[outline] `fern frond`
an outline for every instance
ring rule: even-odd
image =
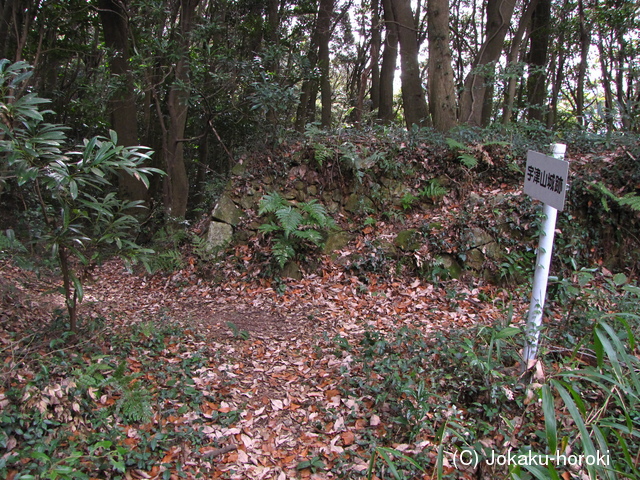
[[[324,162],[330,159],[334,156],[334,151],[328,147],[322,144],[317,143],[313,145],[314,149],[314,158],[321,167],[324,163]]]
[[[454,150],[464,150],[468,147],[467,146],[456,140],[452,138],[446,138],[446,142],[449,147],[450,148]]]
[[[315,230],[310,229],[308,230],[297,230],[293,232],[293,236],[302,240],[307,240],[311,242],[317,246],[322,242],[322,236],[319,232]]]
[[[261,224],[258,228],[259,231],[266,234],[279,231],[281,230],[281,227],[272,222],[269,223]]]
[[[618,199],[618,204],[628,206],[636,211],[640,211],[640,196],[630,193],[623,197]]]
[[[478,164],[478,160],[472,155],[467,153],[463,153],[459,155],[458,159],[468,168],[473,168]]]
[[[299,211],[291,206],[282,207],[275,212],[275,214],[283,228],[285,237],[287,237],[301,225],[303,221],[303,217]]]
[[[262,215],[266,213],[273,213],[283,207],[288,205],[288,202],[277,192],[271,192],[263,196],[259,203],[259,215]]]
[[[326,210],[324,206],[315,199],[313,199],[308,202],[301,203],[300,208],[303,212],[307,213],[312,221],[307,224],[315,224],[319,226],[325,226],[327,223],[328,215]]]
[[[282,238],[277,238],[274,243],[272,249],[272,253],[280,268],[284,268],[285,264],[295,256],[295,251],[293,247],[289,242]]]

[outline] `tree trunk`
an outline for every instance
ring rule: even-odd
[[[591,39],[591,33],[586,21],[583,0],[579,0],[578,4],[578,8],[580,31],[580,60],[578,72],[576,99],[576,113],[578,124],[582,127],[586,127],[586,121],[584,117],[585,97],[584,89],[586,80],[586,75],[588,67],[588,56]]]
[[[523,71],[520,66],[522,41],[531,21],[532,16],[538,0],[530,0],[520,20],[519,24],[511,44],[508,56],[506,71],[508,75],[508,80],[505,86],[505,94],[503,110],[502,123],[506,126],[511,120],[518,82],[523,77]]]
[[[397,25],[391,4],[391,0],[382,0],[386,35],[385,36],[384,46],[380,76],[380,82],[379,105],[377,118],[383,123],[388,124],[394,119],[393,96],[394,80],[397,61],[398,47],[398,29]]]
[[[320,81],[321,103],[322,107],[321,114],[321,122],[322,126],[327,128],[331,126],[332,92],[330,77],[330,55],[329,46],[331,35],[331,18],[334,7],[334,0],[320,0],[320,4],[318,14],[318,63],[320,71]]]
[[[551,0],[539,0],[537,5],[533,13],[529,55],[528,60],[530,74],[527,83],[527,91],[528,107],[527,116],[529,120],[542,122],[545,114],[546,86],[547,75],[545,69],[548,58],[548,47],[550,35],[551,7]]]
[[[489,122],[493,99],[493,87],[495,71],[495,65],[502,52],[505,38],[517,0],[488,0],[486,10],[487,19],[485,40],[473,63],[472,68],[467,77],[460,102],[460,122],[475,126],[486,126]]]
[[[566,64],[566,52],[564,48],[564,35],[561,33],[558,43],[558,49],[552,62],[550,63],[549,72],[554,72],[554,77],[548,115],[546,124],[548,129],[553,129],[554,126],[557,120],[558,102],[563,81],[564,81]]]
[[[614,130],[613,111],[613,93],[611,87],[610,67],[607,63],[607,59],[610,58],[604,45],[604,41],[601,36],[598,43],[601,72],[601,81],[604,92],[604,120],[607,127],[607,131],[610,132]]]
[[[163,150],[167,173],[165,184],[165,206],[170,219],[180,219],[185,217],[188,202],[189,186],[184,156],[184,138],[190,94],[190,87],[188,53],[190,42],[189,36],[191,31],[194,12],[199,0],[181,0],[180,21],[179,27],[180,33],[179,58],[174,68],[174,82],[170,89],[167,101],[168,117],[168,124],[165,128]]]
[[[14,19],[13,10],[14,4],[17,0],[0,0],[0,8],[2,12],[0,16],[0,58],[9,58],[9,38],[11,38],[10,33],[14,23],[10,20]]]
[[[98,7],[103,29],[105,43],[111,54],[109,65],[117,87],[110,99],[111,121],[111,127],[117,133],[119,144],[125,146],[135,146],[139,144],[138,137],[137,111],[132,77],[128,66],[130,54],[129,42],[130,34],[127,12],[125,10],[124,3],[116,0],[99,0]],[[148,200],[148,191],[144,183],[129,174],[121,173],[119,177],[119,189],[122,197],[129,200]]]
[[[371,108],[373,111],[377,111],[379,107],[380,97],[380,67],[379,63],[381,46],[382,42],[381,38],[380,9],[379,0],[372,0],[371,7],[372,12],[371,37],[371,57],[370,61],[371,77],[371,88],[370,92],[371,104]]]
[[[421,126],[428,122],[428,111],[421,79],[418,56],[419,52],[417,34],[415,27],[415,21],[409,0],[391,0],[391,4],[398,27],[398,36],[400,45],[401,63],[401,79],[403,104],[406,125],[409,129],[415,124]]]
[[[429,77],[429,108],[432,118],[434,128],[440,131],[446,132],[457,125],[456,114],[456,97],[453,70],[451,62],[452,56],[449,44],[449,5],[448,0],[428,0],[428,23],[429,57],[428,67]]]

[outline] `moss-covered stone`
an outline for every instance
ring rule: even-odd
[[[290,278],[296,280],[301,280],[303,277],[302,271],[297,263],[293,261],[288,261],[285,265],[281,273],[281,277],[286,278]]]
[[[404,230],[398,233],[394,241],[394,245],[400,249],[404,251],[416,251],[420,249],[421,245],[421,239],[419,234],[416,229],[407,229],[409,230]]]
[[[359,214],[357,213],[372,211],[374,207],[373,201],[368,197],[353,193],[346,198],[345,202],[343,207],[345,211],[354,214]]]
[[[343,249],[352,239],[352,235],[347,232],[343,231],[330,232],[324,244],[323,252],[326,254],[330,254],[337,250]]]
[[[243,211],[237,206],[229,196],[223,195],[219,200],[212,212],[212,216],[213,220],[226,223],[232,226],[236,226],[244,215]]]

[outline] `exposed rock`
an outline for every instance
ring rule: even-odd
[[[489,259],[495,261],[500,260],[503,254],[502,250],[496,241],[485,231],[476,227],[465,233],[466,242],[469,247],[466,260],[466,265],[470,268],[477,271],[481,270],[484,264],[485,260]]]
[[[290,190],[288,190],[283,193],[282,195],[285,199],[290,201],[293,200],[297,199],[298,195],[298,191],[294,189]]]
[[[421,245],[420,236],[416,229],[407,229],[409,230],[404,230],[398,233],[394,241],[394,245],[400,249],[404,251],[416,251],[420,249]]]
[[[442,266],[446,269],[449,277],[455,279],[459,279],[462,273],[462,267],[452,255],[446,254],[441,254],[439,257],[442,262]]]
[[[298,264],[293,261],[288,261],[285,265],[281,273],[281,277],[286,278],[290,278],[296,280],[301,280],[303,277],[302,272]]]
[[[372,200],[367,197],[354,193],[349,195],[345,201],[344,207],[343,207],[345,211],[356,214],[362,212],[370,211],[374,209],[374,205]]]
[[[344,231],[330,232],[324,244],[323,252],[326,254],[330,254],[335,251],[343,248],[352,240],[352,235]]]
[[[238,202],[240,206],[241,206],[243,210],[248,210],[254,208],[256,208],[259,202],[259,199],[254,189],[252,188],[248,188],[244,195],[240,198]]]
[[[226,223],[232,226],[236,226],[244,214],[227,195],[223,195],[219,200],[212,212],[212,216],[213,220]]]
[[[244,164],[240,163],[236,163],[230,172],[233,175],[240,176],[242,175],[246,172],[246,168]]]
[[[411,189],[399,181],[393,180],[388,182],[387,186],[389,190],[389,196],[392,204],[398,206],[402,204],[402,200],[407,194],[411,194]]]
[[[212,250],[226,246],[230,243],[233,235],[233,227],[227,223],[212,221],[209,226],[207,237],[207,249]]]

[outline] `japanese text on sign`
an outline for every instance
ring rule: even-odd
[[[567,180],[562,176],[547,172],[531,165],[527,167],[527,180],[546,188],[556,193],[560,194],[563,190]]]
[[[524,192],[534,198],[558,210],[562,210],[564,207],[569,171],[569,166],[568,162],[541,154],[530,150],[527,155],[527,162],[525,171]]]

